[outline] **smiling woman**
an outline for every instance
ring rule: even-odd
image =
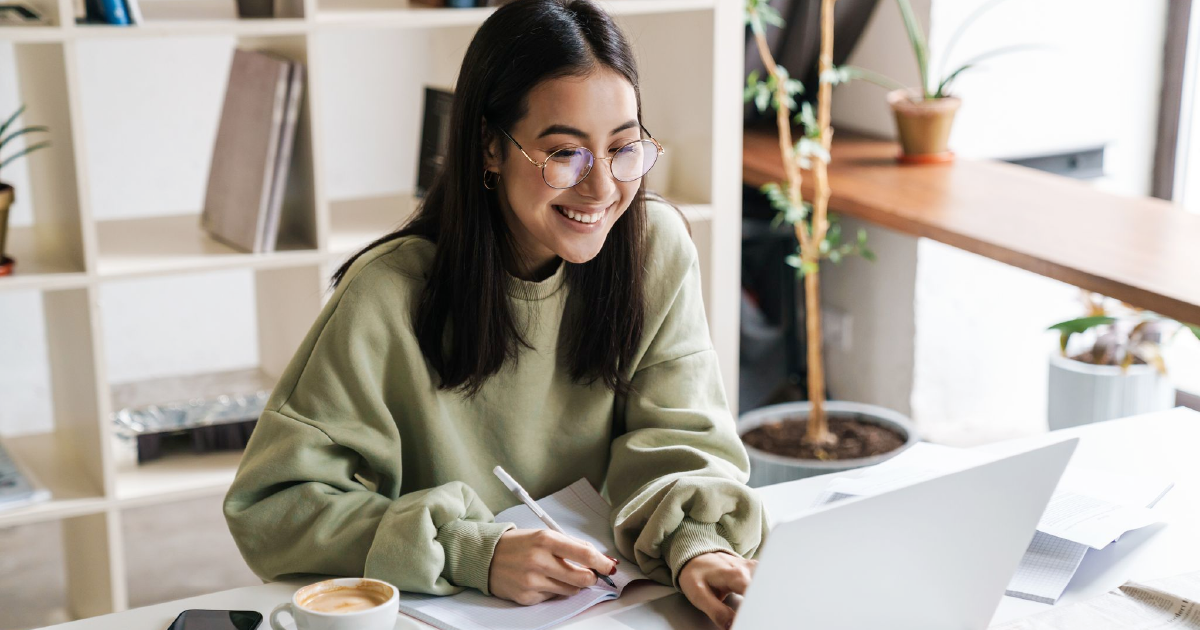
[[[767,523],[758,497],[745,486],[749,461],[734,429],[705,318],[696,251],[679,212],[659,200],[648,201],[642,179],[663,151],[642,124],[637,70],[628,41],[608,15],[587,0],[517,0],[500,8],[481,26],[467,50],[457,82],[445,166],[410,222],[349,259],[333,276],[336,289],[282,377],[254,433],[224,507],[228,523],[248,564],[264,579],[307,573],[378,577],[409,591],[446,594],[467,586],[527,605],[594,585],[593,570],[610,574],[618,561],[577,540],[494,522],[493,513],[513,505],[515,499],[490,473],[497,464],[512,472],[534,496],[545,496],[584,476],[612,501],[613,536],[619,552],[653,578],[676,586],[720,625],[733,619],[724,596],[745,590]]]

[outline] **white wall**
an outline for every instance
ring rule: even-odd
[[[967,157],[1019,157],[1106,144],[1106,177],[1095,184],[1104,189],[1125,194],[1147,194],[1155,131],[1166,0],[1132,3],[1115,0],[1010,0],[991,11],[973,25],[947,61],[964,61],[980,52],[1000,46],[1029,43],[1049,44],[1052,48],[999,57],[962,77],[955,92],[964,99],[951,140],[951,149]],[[1046,355],[1055,342],[1045,327],[1078,314],[1078,289],[928,240],[889,235],[887,240],[907,239],[916,251],[916,272],[882,255],[874,266],[850,268],[826,281],[827,294],[854,295],[854,291],[830,285],[838,281],[860,286],[915,284],[908,312],[880,311],[865,297],[838,305],[852,314],[856,334],[865,324],[901,337],[916,329],[912,353],[911,414],[929,438],[953,443],[970,443],[1039,431],[1046,426]],[[894,1],[882,1],[850,63],[881,71],[908,84],[917,83],[916,66]],[[838,87],[834,97],[834,124],[843,129],[860,129],[894,138],[893,122],[880,88],[864,83]],[[930,36],[932,67],[939,67],[953,29],[984,0],[937,0],[913,3]],[[834,395],[862,390],[857,380],[876,380],[890,371],[854,340],[861,351],[831,373]],[[883,230],[871,228],[871,239]]]

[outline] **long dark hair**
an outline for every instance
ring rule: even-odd
[[[587,74],[606,67],[625,77],[633,87],[641,119],[639,80],[631,47],[622,32],[604,11],[588,0],[516,0],[499,8],[482,24],[467,49],[455,90],[445,164],[414,216],[400,229],[379,239],[344,263],[332,277],[335,287],[359,255],[380,244],[414,234],[436,243],[428,280],[415,307],[414,324],[421,351],[440,377],[439,387],[473,394],[509,360],[515,360],[521,346],[529,347],[511,312],[505,261],[520,260],[496,195],[483,187],[486,142],[527,115],[529,91],[545,80]],[[599,381],[616,393],[628,392],[632,360],[642,335],[645,316],[643,278],[645,266],[646,194],[643,183],[626,211],[612,227],[598,255],[584,264],[565,264],[565,281],[570,291],[558,348],[574,382],[586,384]],[[509,150],[507,143],[499,143],[502,160]]]

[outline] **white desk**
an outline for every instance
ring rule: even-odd
[[[1175,480],[1175,486],[1155,508],[1167,522],[1128,534],[1102,551],[1090,550],[1058,606],[1064,605],[1104,593],[1130,579],[1147,580],[1200,569],[1200,413],[1182,408],[1167,412],[1113,421],[1004,444],[1025,446],[1054,441],[1073,434],[1082,438],[1070,465],[1133,474],[1161,475]],[[292,592],[305,582],[282,582],[225,591],[54,626],[57,630],[164,630],[180,611],[191,608],[258,610],[266,616],[276,605],[289,599]],[[829,479],[817,477],[764,488],[761,492],[775,522],[804,511]],[[621,599],[596,606],[576,619],[588,621],[588,628],[599,626],[597,618],[672,592],[661,585],[638,583],[627,589]],[[1049,609],[1048,605],[1004,597],[993,621],[999,622]],[[428,626],[402,616],[398,619],[396,629],[424,628]]]

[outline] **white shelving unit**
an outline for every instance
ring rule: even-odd
[[[126,609],[128,602],[121,510],[226,492],[241,454],[174,456],[137,467],[118,463],[110,423],[114,385],[107,375],[98,293],[107,282],[154,276],[166,277],[228,269],[250,270],[254,274],[260,370],[269,379],[277,378],[325,300],[329,271],[352,252],[401,223],[415,205],[411,193],[347,199],[329,199],[323,115],[342,40],[361,36],[424,37],[430,42],[427,56],[396,60],[398,80],[411,81],[414,99],[425,83],[452,85],[468,40],[493,9],[406,8],[401,0],[292,0],[280,18],[251,20],[212,16],[212,6],[228,13],[233,1],[187,0],[142,3],[148,22],[140,28],[74,24],[72,0],[32,0],[52,21],[45,27],[0,27],[0,41],[14,45],[21,101],[29,106],[23,122],[50,126],[55,148],[29,156],[29,188],[34,224],[12,230],[9,243],[18,263],[15,276],[0,278],[0,291],[39,291],[44,312],[54,425],[52,432],[4,439],[2,443],[54,493],[48,503],[0,512],[0,528],[56,520],[62,522],[68,608],[73,616],[84,617]],[[293,160],[286,214],[295,222],[292,240],[273,253],[255,255],[238,252],[212,240],[199,227],[198,214],[98,221],[92,203],[81,91],[81,41],[106,38],[143,39],[228,36],[234,46],[272,51],[308,63],[308,78]],[[732,403],[736,409],[740,267],[741,97],[744,46],[741,0],[609,0],[603,3],[632,37],[639,58],[645,121],[672,154],[669,172],[655,171],[650,182],[684,207],[702,258],[706,309]],[[415,151],[420,131],[416,125],[394,141]]]

